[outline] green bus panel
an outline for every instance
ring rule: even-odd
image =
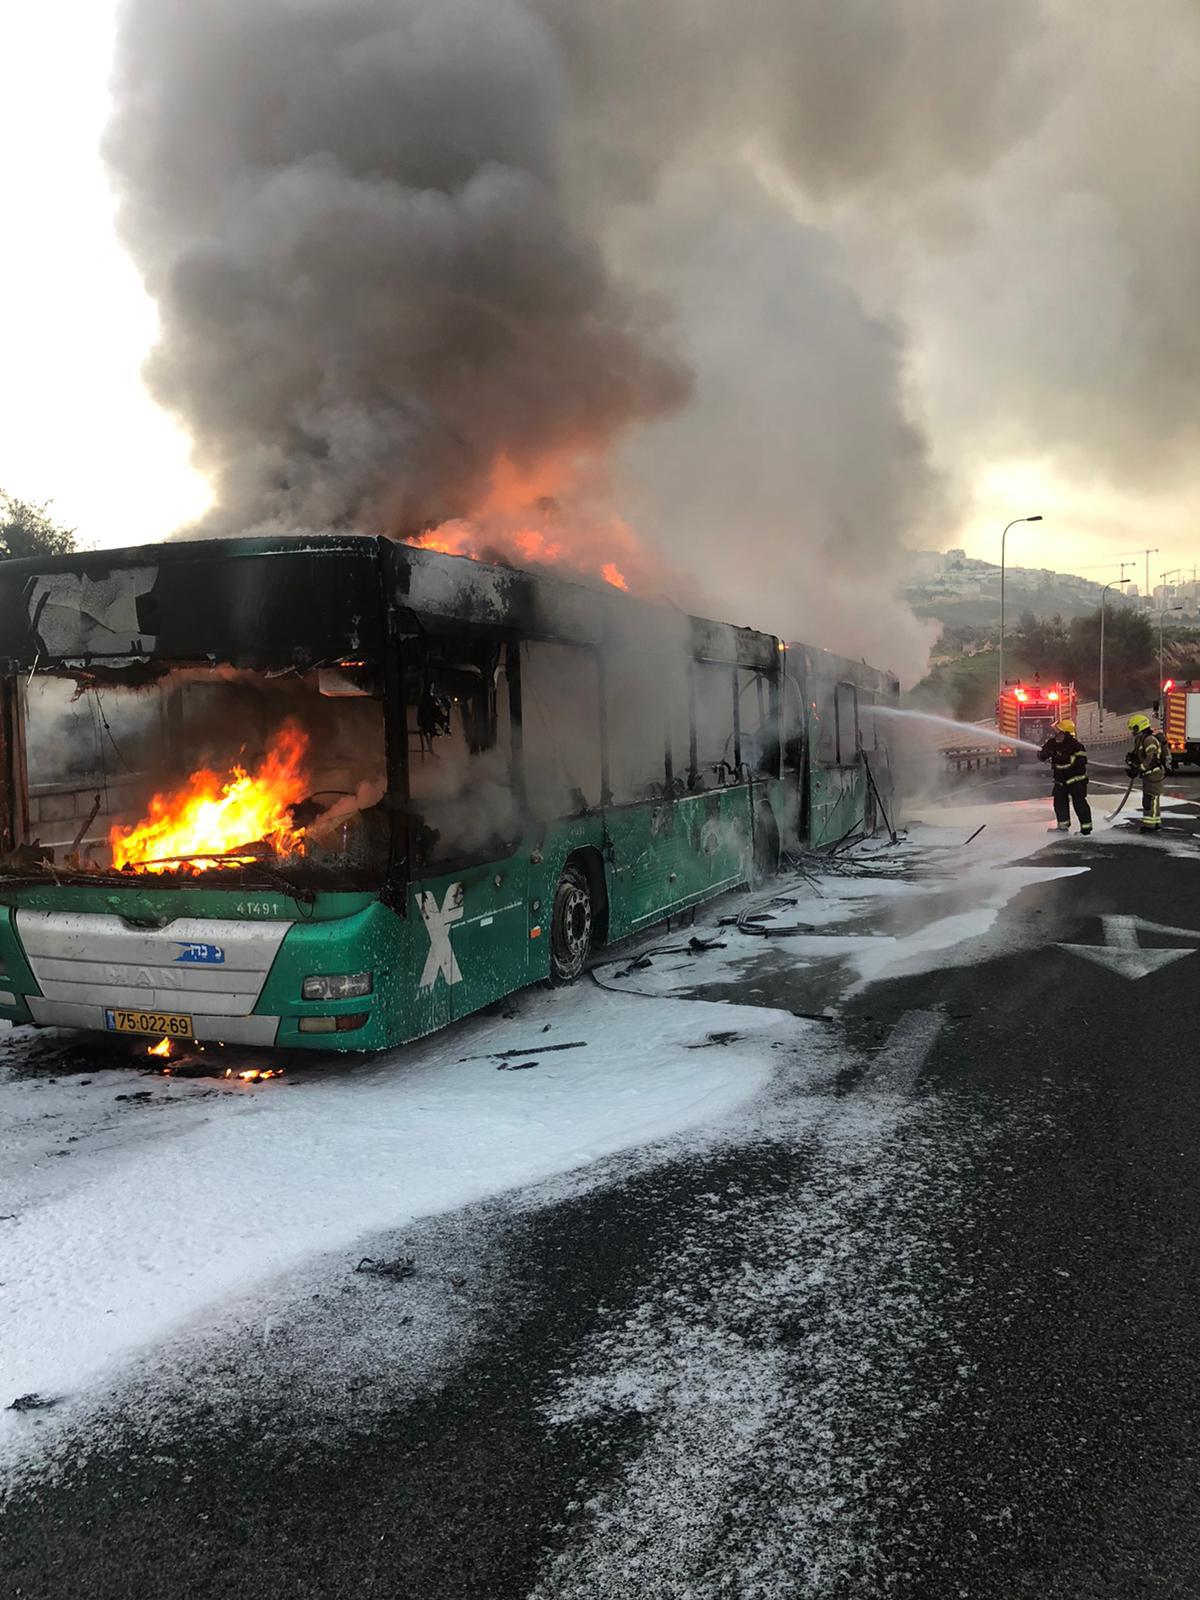
[[[290,922],[253,1010],[256,1015],[280,1017],[276,1046],[307,1050],[375,1051],[423,1036],[549,974],[551,907],[566,860],[583,852],[595,881],[602,879],[607,897],[607,938],[620,940],[748,880],[753,866],[752,810],[770,804],[776,823],[782,824],[783,784],[763,782],[664,801],[638,803],[547,824],[503,859],[426,877],[410,886],[406,917],[369,894],[320,894],[307,906],[276,890],[157,888],[140,880],[120,889],[107,885],[37,885],[12,891],[10,904],[0,908],[1,988],[15,997],[0,1015],[17,1023],[32,1020],[23,996],[39,992],[15,929],[16,908],[105,913],[133,921],[169,923],[178,916],[211,920],[217,940],[222,920]],[[373,992],[366,998],[304,1002],[302,984],[312,974],[373,973]],[[301,1033],[302,1017],[367,1015],[364,1025],[343,1033]]]
[[[864,820],[868,796],[866,777],[861,765],[824,767],[813,764],[810,770],[809,797],[810,832],[809,846],[816,851],[834,845]]]

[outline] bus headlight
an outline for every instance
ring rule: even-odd
[[[373,992],[373,971],[346,974],[309,975],[302,982],[302,999],[306,1001],[331,1001],[363,997]]]

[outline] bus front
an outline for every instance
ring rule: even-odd
[[[0,778],[0,1016],[11,1021],[170,1039],[351,1050],[380,1048],[392,1038],[387,975],[395,968],[400,920],[386,902],[394,852],[378,550],[371,539],[206,541],[6,563],[0,569]]]

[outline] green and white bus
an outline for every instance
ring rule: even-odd
[[[187,542],[3,563],[0,577],[0,1017],[19,1023],[300,1049],[375,1051],[417,1038],[535,981],[571,982],[594,950],[775,870],[783,840],[843,835],[866,806],[858,696],[894,692],[894,681],[765,635],[565,581],[363,536],[288,537]]]

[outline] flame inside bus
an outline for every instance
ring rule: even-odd
[[[294,721],[283,723],[254,772],[237,765],[223,776],[205,769],[194,772],[183,787],[171,793],[154,794],[146,817],[130,828],[114,825],[110,833],[113,867],[145,872],[168,872],[186,863],[216,860],[251,862],[259,853],[248,847],[268,845],[274,854],[284,856],[304,853],[304,830],[295,825],[290,811],[307,793],[308,783],[304,768],[308,737]]]

